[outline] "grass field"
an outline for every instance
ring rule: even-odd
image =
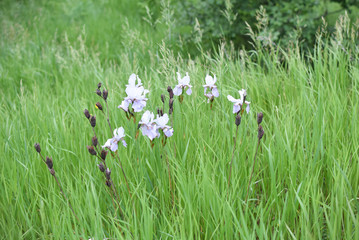
[[[0,238],[5,239],[300,239],[359,239],[359,159],[358,155],[359,143],[359,54],[357,46],[353,44],[359,32],[352,34],[344,24],[338,25],[335,37],[319,37],[312,55],[303,56],[295,46],[289,50],[266,48],[257,43],[255,50],[238,52],[223,44],[210,54],[199,47],[198,56],[189,56],[184,52],[176,54],[181,45],[173,41],[171,11],[164,4],[163,21],[154,27],[143,19],[147,17],[145,6],[133,1],[50,1],[0,2],[1,33],[0,38],[0,165]],[[155,111],[161,104],[160,94],[167,94],[167,85],[176,86],[176,71],[190,74],[193,91],[191,96],[185,96],[182,105],[175,99],[173,119],[174,134],[163,148],[158,139],[153,148],[149,140],[140,133],[136,140],[137,124],[127,120],[123,111],[117,108],[125,96],[125,86],[131,73],[139,74],[146,89],[150,90],[146,110]],[[128,180],[132,198],[130,198],[119,163],[116,159],[108,157],[106,161],[112,172],[113,181],[120,196],[124,217],[119,217],[119,209],[115,209],[95,159],[89,155],[85,146],[91,144],[92,130],[82,111],[86,108],[97,117],[98,140],[102,144],[112,136],[105,118],[94,105],[100,99],[94,92],[99,81],[109,90],[108,100],[112,127],[125,127],[127,148],[119,147],[119,152]],[[250,114],[243,114],[234,155],[231,184],[228,189],[229,163],[231,159],[236,128],[232,105],[227,99],[228,94],[236,96],[238,89],[246,88],[251,106]],[[78,218],[73,215],[53,178],[34,149],[35,141],[41,144],[42,154],[52,156],[57,176]],[[220,97],[214,100],[212,111],[203,94],[204,79],[207,73],[216,74]],[[260,145],[249,194],[249,200],[245,202],[257,141],[256,114],[263,111],[263,126],[265,133]],[[166,158],[169,162],[172,177],[174,200],[173,204],[169,183]]]

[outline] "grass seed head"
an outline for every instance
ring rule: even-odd
[[[102,83],[100,81],[97,86],[98,89],[100,89],[102,85]]]
[[[161,94],[161,100],[164,104],[165,101],[165,97],[164,94]]]
[[[170,99],[173,99],[174,95],[173,91],[171,87],[172,86],[168,86],[167,90],[169,94]]]

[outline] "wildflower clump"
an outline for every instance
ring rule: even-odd
[[[147,100],[146,95],[150,91],[146,89],[142,86],[142,84],[141,80],[136,74],[132,74],[129,79],[128,84],[125,91],[127,95],[122,102],[118,107],[119,108],[125,111],[126,113],[127,118],[130,119],[132,115],[134,117],[133,113],[140,112],[141,112],[146,105]],[[131,107],[130,109],[130,105],[131,103]],[[136,83],[137,80],[137,85]]]
[[[215,98],[219,97],[219,94],[218,89],[215,83],[216,83],[217,79],[215,74],[213,77],[207,74],[205,78],[206,83],[207,84],[203,85],[204,89],[204,96],[206,96],[208,100],[206,101],[209,103],[211,103],[211,107],[212,109],[212,104]]]

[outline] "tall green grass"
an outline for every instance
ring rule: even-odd
[[[358,200],[359,168],[358,164],[359,132],[357,120],[359,116],[359,67],[358,49],[349,44],[353,42],[347,24],[338,24],[336,37],[319,38],[313,56],[302,56],[297,48],[286,50],[264,47],[256,42],[256,51],[238,52],[223,44],[211,54],[204,52],[195,57],[174,53],[169,35],[171,24],[166,24],[166,18],[156,27],[151,27],[142,19],[146,13],[142,5],[134,1],[77,1],[15,2],[1,2],[0,73],[1,98],[0,113],[0,236],[4,239],[114,239],[330,239],[359,239]],[[135,140],[136,126],[125,118],[123,111],[116,108],[125,96],[124,87],[131,73],[136,72],[150,92],[147,108],[152,111],[161,105],[160,94],[165,93],[167,86],[176,84],[176,71],[189,72],[194,87],[192,96],[186,96],[183,103],[175,102],[174,133],[164,149],[158,142],[152,150],[149,140],[141,135]],[[97,116],[100,143],[112,136],[105,119],[94,106],[98,99],[94,92],[97,82],[102,82],[109,90],[110,123],[116,127],[123,126],[126,130],[128,147],[119,150],[133,195],[133,201],[129,197],[118,162],[113,159],[106,160],[112,171],[112,176],[122,199],[121,206],[127,216],[122,219],[116,216],[101,175],[86,148],[91,142],[91,129],[82,113],[84,107]],[[232,172],[231,187],[227,189],[228,172],[235,131],[234,117],[231,104],[225,97],[242,88],[247,89],[252,112],[242,118]],[[40,142],[43,153],[53,157],[55,170],[80,221],[76,220],[48,171],[33,148],[34,142]],[[263,126],[266,134],[262,140],[251,186],[248,204],[244,202],[257,140],[256,115],[260,110],[264,113]],[[217,75],[220,94],[211,111],[203,94],[204,75],[211,72]],[[165,156],[169,158],[174,185],[175,203],[172,208]]]

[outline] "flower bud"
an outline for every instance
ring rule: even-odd
[[[103,90],[103,97],[106,102],[108,95],[108,91],[107,90]]]
[[[157,109],[157,114],[161,116],[160,113],[160,109],[158,107]]]
[[[111,182],[107,180],[106,181],[106,186],[111,187]]]
[[[101,172],[104,172],[105,170],[105,168],[103,164],[104,163],[100,163],[99,165],[98,163],[98,167]]]
[[[54,177],[55,173],[55,170],[52,168],[50,169],[49,170],[52,176],[53,175]]]
[[[172,109],[173,108],[173,104],[174,100],[172,99],[170,99],[169,102],[169,109]]]
[[[97,101],[96,106],[97,108],[102,111],[103,109],[102,105],[98,102]]]
[[[102,150],[100,156],[101,154],[101,158],[104,160],[105,160],[108,153],[108,151]]]
[[[90,121],[91,126],[94,127],[96,126],[96,117],[95,116],[91,116]]]
[[[163,116],[163,109],[160,109],[160,114],[158,115]]]
[[[95,135],[92,139],[92,143],[94,147],[96,147],[98,143],[98,140],[96,136]]]
[[[100,89],[102,85],[102,83],[100,81],[97,86],[98,89]]]
[[[41,149],[39,143],[35,143],[34,147],[35,147],[36,150],[39,154],[41,151]]]
[[[88,152],[92,155],[96,155],[97,154],[93,146],[87,146]]]
[[[53,168],[53,163],[52,159],[47,156],[46,159],[46,164],[50,170],[51,169]]]
[[[110,177],[111,173],[111,171],[108,167],[105,172],[106,179],[109,180],[111,179],[111,175]]]
[[[263,137],[264,133],[263,127],[260,125],[259,124],[258,131],[258,138],[259,140]]]
[[[85,115],[88,120],[91,116],[88,110],[86,108],[84,111],[84,115]]]
[[[261,112],[259,113],[258,113],[257,117],[257,121],[258,125],[262,122],[263,118],[263,113]]]
[[[161,100],[164,104],[165,101],[165,97],[164,94],[161,94]]]
[[[98,96],[102,96],[101,90],[100,89],[96,89],[96,93]]]
[[[236,126],[239,126],[241,122],[241,118],[240,114],[237,114],[236,117],[235,122]]]
[[[169,85],[167,89],[167,90],[169,94],[170,99],[172,99],[174,96],[174,94],[172,89]]]

